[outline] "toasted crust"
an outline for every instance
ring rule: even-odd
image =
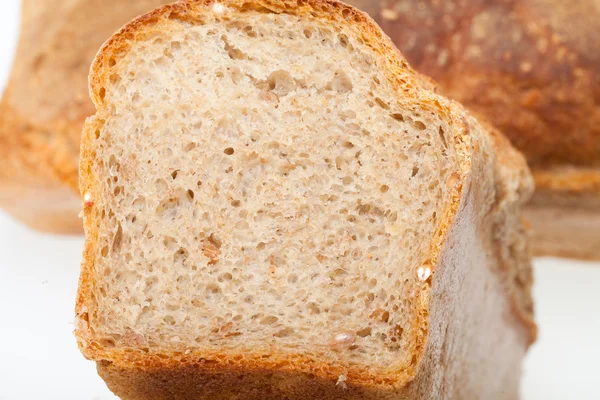
[[[518,287],[515,270],[531,271],[527,250],[519,229],[520,221],[513,227],[506,215],[517,216],[522,202],[532,190],[526,165],[505,140],[492,140],[479,124],[456,103],[449,102],[434,93],[432,83],[414,72],[381,31],[366,14],[337,1],[321,0],[228,0],[221,3],[235,9],[306,15],[338,23],[350,24],[385,61],[389,78],[399,92],[419,100],[423,106],[451,120],[456,130],[456,142],[451,144],[461,153],[460,168],[462,176],[456,176],[450,202],[432,239],[430,250],[432,265],[440,277],[432,281],[433,291],[424,293],[415,319],[413,362],[403,370],[374,374],[366,369],[351,367],[343,369],[298,355],[280,354],[201,354],[192,349],[184,353],[163,352],[159,349],[113,348],[104,346],[95,339],[89,316],[96,312],[94,265],[100,215],[91,207],[85,211],[84,221],[86,242],[76,309],[79,322],[76,334],[81,349],[85,356],[98,362],[100,372],[114,392],[127,399],[244,397],[255,398],[315,398],[317,393],[326,398],[414,398],[437,392],[440,398],[488,393],[512,399],[517,394],[520,359],[535,336],[529,290],[530,280]],[[90,96],[99,111],[104,107],[104,85],[111,73],[115,57],[128,51],[133,41],[144,39],[144,30],[170,18],[196,23],[208,12],[214,0],[191,0],[161,7],[131,22],[104,44],[92,66],[90,77]],[[492,311],[488,323],[476,322],[473,328],[456,322],[449,328],[448,313],[457,312],[459,307],[452,308],[441,300],[459,290],[452,271],[461,266],[457,273],[466,274],[465,266],[471,266],[479,272],[464,280],[484,299],[487,293],[492,300],[463,305],[476,315],[489,306]],[[94,153],[91,139],[102,121],[92,117],[85,125],[80,165],[82,195],[101,196],[95,185],[99,178],[93,173]],[[493,351],[500,366],[493,385],[487,385],[488,374],[480,383],[468,378],[490,344],[481,335],[490,329],[490,323],[498,329],[491,336],[504,344]],[[433,356],[465,361],[465,367],[450,370],[437,366]],[[497,151],[511,156],[496,163],[497,170],[491,172],[489,164]],[[519,243],[510,254],[498,254],[514,242]],[[500,237],[492,237],[492,226],[502,225]],[[460,342],[473,336],[473,349],[468,349]],[[348,384],[336,385],[340,376],[347,377]],[[508,183],[508,179],[515,179],[516,186]],[[507,321],[505,311],[514,317]],[[435,335],[428,328],[433,322]],[[448,350],[448,346],[460,346],[455,350]],[[446,324],[446,331],[438,332]]]
[[[9,83],[0,103],[0,163],[3,167],[0,173],[0,206],[34,229],[56,233],[81,233],[82,225],[77,215],[82,208],[77,194],[79,146],[83,121],[95,111],[87,95],[87,78],[90,62],[105,39],[128,20],[170,0],[138,0],[131,2],[96,0],[55,1],[23,0],[21,35]]]

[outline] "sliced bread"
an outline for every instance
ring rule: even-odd
[[[91,69],[91,96],[98,111],[85,124],[80,165],[86,242],[76,309],[78,344],[86,357],[95,361],[108,386],[123,399],[285,399],[516,398],[521,360],[535,336],[530,295],[531,269],[519,210],[532,192],[532,181],[524,161],[500,135],[476,122],[460,105],[435,94],[432,83],[414,72],[375,23],[362,12],[334,0],[228,0],[222,2],[188,1],[162,7],[128,24],[102,47]]]

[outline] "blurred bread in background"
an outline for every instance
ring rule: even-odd
[[[526,215],[532,224],[534,252],[540,255],[552,255],[594,259],[600,259],[600,43],[597,36],[600,28],[600,0],[580,0],[575,2],[560,0],[418,0],[348,0],[354,5],[369,13],[392,39],[414,68],[438,81],[443,93],[461,102],[476,112],[486,117],[509,137],[515,146],[525,154],[536,179],[537,191]]]
[[[94,109],[88,95],[87,79],[90,65],[96,53],[104,41],[129,20],[162,4],[172,2],[165,0],[24,0],[22,7],[22,22],[20,38],[10,79],[0,103],[0,207],[28,225],[42,231],[60,233],[77,233],[83,230],[77,215],[81,208],[78,192],[78,161],[81,130],[85,118],[93,113]]]

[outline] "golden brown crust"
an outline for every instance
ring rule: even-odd
[[[344,399],[392,400],[410,399],[408,391],[359,386],[339,383],[337,379],[322,379],[310,374],[264,369],[204,369],[200,361],[197,366],[178,368],[152,368],[118,367],[108,362],[99,362],[97,368],[100,375],[107,383],[108,387],[125,400],[151,400],[176,399],[180,400],[225,399],[272,400],[288,399],[299,400],[337,400]]]
[[[209,374],[219,373],[230,370],[239,372],[246,371],[280,371],[305,375],[315,379],[337,382],[338,378],[342,375],[354,384],[367,387],[394,388],[400,387],[413,379],[416,372],[418,354],[417,353],[411,369],[384,372],[330,363],[325,363],[319,358],[300,353],[296,354],[276,352],[266,354],[249,352],[245,353],[209,352],[189,349],[180,352],[167,349],[160,349],[154,350],[131,348],[112,348],[97,342],[94,338],[85,338],[86,342],[81,344],[81,349],[88,358],[113,364],[126,369],[133,369],[155,371],[175,371],[188,368],[200,370],[204,373]]]
[[[80,233],[82,229],[78,214],[81,208],[77,193],[79,146],[83,121],[95,111],[87,93],[87,77],[90,63],[102,42],[127,20],[170,0],[139,0],[132,2],[97,0],[54,1],[26,0],[23,2],[21,35],[9,83],[0,104],[0,163],[3,167],[0,173],[0,206],[28,225],[39,230],[57,233]]]
[[[482,217],[489,215],[502,220],[505,214],[494,209],[496,182],[505,182],[508,173],[494,175],[488,165],[494,158],[493,146],[484,130],[457,104],[434,95],[432,83],[414,72],[398,54],[389,40],[366,15],[337,1],[321,0],[255,0],[251,1],[227,0],[224,5],[238,9],[306,15],[351,25],[386,62],[389,78],[404,95],[415,99],[421,107],[428,108],[450,120],[456,131],[453,145],[460,154],[460,176],[455,176],[451,198],[431,243],[431,265],[444,277],[439,290],[432,292],[437,296],[455,295],[460,288],[448,284],[455,292],[445,294],[445,280],[453,280],[473,266],[479,273],[464,279],[473,288],[485,288],[492,300],[464,306],[477,314],[489,307],[493,311],[488,320],[475,323],[473,328],[457,319],[444,333],[442,326],[449,323],[444,304],[456,304],[434,298],[430,309],[429,291],[425,291],[416,311],[413,362],[406,369],[374,374],[365,368],[329,366],[301,355],[271,354],[195,354],[194,350],[177,354],[170,351],[109,348],[96,341],[89,317],[96,312],[94,281],[94,259],[99,216],[92,206],[86,210],[84,220],[87,239],[76,309],[79,320],[77,332],[80,348],[87,357],[100,362],[99,370],[111,388],[124,398],[139,399],[166,398],[202,398],[214,388],[214,397],[249,398],[281,398],[283,394],[290,399],[317,398],[415,398],[438,392],[439,398],[486,393],[503,394],[507,399],[516,396],[519,362],[535,333],[531,320],[531,309],[518,302],[528,302],[528,294],[509,300],[506,290],[528,291],[529,285],[514,289],[514,282],[507,277],[513,263],[525,269],[530,268],[526,248],[514,248],[515,255],[507,258],[504,272],[494,254],[494,246],[507,246],[503,238],[512,236],[512,228],[506,225],[502,240],[482,241],[473,227],[481,226],[486,238],[491,238],[490,228],[494,220]],[[94,153],[90,139],[100,124],[104,105],[104,86],[119,54],[126,52],[134,40],[143,40],[145,29],[170,19],[199,22],[214,0],[191,0],[162,7],[133,21],[116,34],[102,47],[90,71],[90,93],[99,113],[85,124],[81,162],[81,192],[97,196],[93,169]],[[484,362],[490,353],[483,349],[490,345],[484,338],[491,325],[497,328],[492,337],[503,344],[493,351],[502,370],[488,390],[490,374],[479,383],[468,377],[478,363]],[[506,188],[506,213],[516,214],[529,189],[528,174],[524,162],[504,166],[502,171],[514,172],[522,191]],[[468,367],[453,369],[446,379],[442,376],[449,368],[436,366],[442,356],[453,358],[454,365],[462,360]],[[342,373],[348,378],[349,392],[344,392],[336,383]],[[471,337],[478,344],[470,351],[462,341]],[[449,236],[462,239],[456,247],[448,244]],[[504,317],[512,309],[513,315],[523,314],[510,321]],[[497,383],[511,385],[500,393]],[[429,324],[433,321],[436,337],[429,332]],[[495,146],[506,151],[511,147],[505,143]],[[247,380],[253,383],[241,385],[232,383]],[[482,299],[486,298],[486,291],[477,290]],[[276,379],[287,372],[290,378]],[[258,393],[256,387],[264,388],[265,393]]]

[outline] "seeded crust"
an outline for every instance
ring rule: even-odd
[[[600,260],[600,252],[596,238],[600,236],[598,220],[600,197],[600,109],[599,104],[600,82],[598,78],[600,62],[597,36],[600,6],[596,0],[584,0],[572,3],[558,0],[510,0],[426,1],[390,0],[373,1],[353,0],[348,2],[368,12],[391,38],[412,65],[419,71],[430,76],[439,83],[441,92],[491,120],[526,157],[534,175],[537,191],[526,213],[533,229],[532,246],[535,254]]]
[[[10,80],[0,103],[0,207],[27,225],[40,231],[66,234],[81,233],[83,225],[77,215],[82,208],[78,195],[78,179],[79,147],[84,120],[95,111],[87,95],[87,78],[89,66],[101,44],[123,24],[132,18],[170,1],[166,0],[138,0],[134,1],[78,0],[73,1],[23,0],[21,34]]]
[[[480,398],[517,398],[521,359],[536,335],[530,291],[532,279],[529,255],[519,210],[532,193],[532,182],[523,158],[497,133],[481,125],[458,104],[446,100],[435,93],[431,82],[415,73],[370,18],[355,9],[335,1],[251,1],[228,0],[220,4],[236,12],[286,13],[348,27],[375,51],[388,69],[384,72],[399,95],[420,102],[424,110],[433,110],[452,127],[450,146],[456,153],[457,173],[447,182],[450,192],[427,254],[431,276],[423,276],[426,284],[414,304],[416,317],[408,347],[413,359],[409,365],[387,370],[325,362],[304,352],[294,354],[279,352],[275,343],[269,352],[203,351],[192,343],[178,351],[170,350],[167,343],[146,347],[140,346],[141,337],[131,337],[116,346],[108,344],[97,333],[104,327],[95,325],[97,320],[100,276],[96,275],[101,219],[100,211],[92,200],[84,211],[86,242],[76,308],[78,320],[76,334],[80,348],[86,357],[97,362],[99,373],[115,393],[125,399],[198,399],[207,398],[293,399]],[[99,111],[107,106],[105,89],[115,65],[137,40],[144,40],[145,29],[172,20],[196,24],[212,13],[213,1],[187,1],[160,8],[131,22],[105,44],[93,64],[90,77],[90,95]],[[92,145],[102,124],[92,117],[84,129],[81,162],[81,193],[89,199],[105,199],[99,182],[103,177],[96,176],[96,148]]]

